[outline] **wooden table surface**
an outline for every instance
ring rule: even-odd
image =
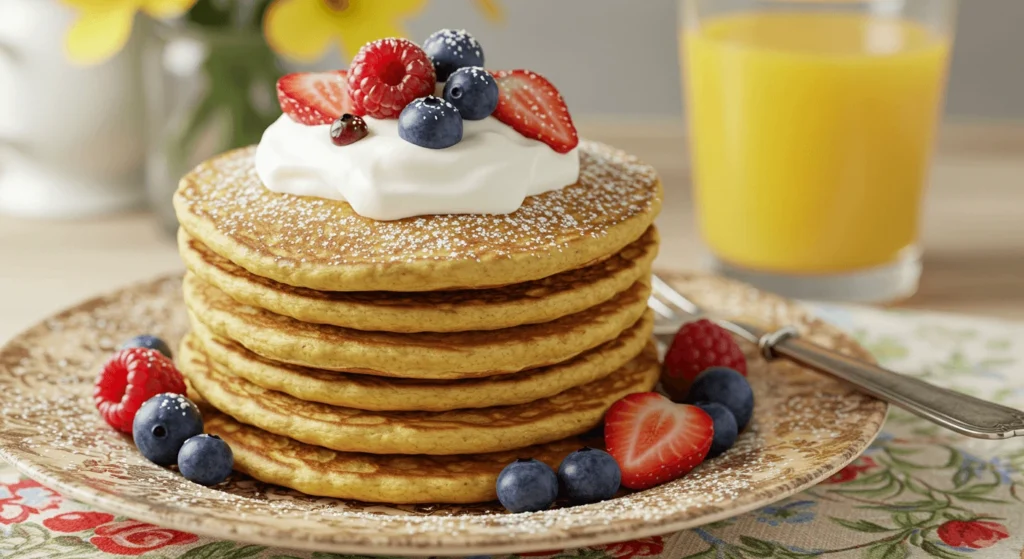
[[[925,252],[925,270],[919,294],[901,304],[905,307],[1024,319],[1024,125],[972,124],[946,125],[935,159],[922,239]],[[5,339],[47,315],[87,297],[160,274],[183,270],[172,241],[146,213],[139,212],[81,221],[40,221],[0,216],[0,341]],[[613,144],[642,157],[659,169],[666,187],[666,208],[659,221],[664,243],[657,265],[664,269],[689,270],[696,269],[700,246],[694,232],[688,185],[688,172],[684,134],[677,124],[652,123],[590,122],[581,127],[583,135]]]

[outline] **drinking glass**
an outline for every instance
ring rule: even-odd
[[[786,296],[812,299],[881,302],[904,298],[916,291],[920,274],[919,222],[931,151],[943,98],[955,18],[955,0],[680,0],[680,41],[697,219],[713,270]]]

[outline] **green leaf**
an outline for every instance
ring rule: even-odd
[[[1004,504],[1010,502],[1004,499],[991,498],[978,495],[966,494],[961,495],[956,495],[956,498],[962,501],[970,502],[983,503]]]
[[[222,5],[222,2],[216,2],[212,0],[200,0],[192,7],[187,16],[190,22],[204,26],[219,27],[223,27],[229,25],[231,21],[231,13],[229,8]]]
[[[775,555],[776,546],[774,544],[755,538],[748,536],[740,536],[740,542],[748,553],[755,557],[762,557],[769,558]]]
[[[898,447],[892,446],[887,447],[884,451],[892,455],[899,455],[904,456],[913,455],[919,453],[921,449],[919,448]]]
[[[975,475],[973,470],[969,468],[964,468],[957,471],[953,477],[954,488],[961,488],[975,478]]]
[[[871,533],[880,533],[896,531],[896,528],[888,528],[866,520],[858,520],[852,521],[833,517],[829,517],[832,521],[846,528],[860,532]]]
[[[267,549],[265,546],[251,545],[240,547],[229,553],[224,555],[223,559],[246,559],[257,556]]]
[[[358,556],[336,554],[334,553],[319,552],[315,552],[311,555],[311,559],[357,559],[361,558],[368,559],[376,559],[370,557]],[[375,558],[378,559],[387,559],[387,557]]]
[[[942,559],[965,559],[967,556],[963,554],[946,549],[945,549],[930,541],[925,541],[921,543],[921,549],[930,555]]]
[[[947,461],[941,468],[945,469],[948,468],[955,468],[959,469],[962,465],[964,460],[960,452],[954,449],[950,449],[950,455]]]
[[[883,510],[893,512],[929,512],[941,510],[948,507],[949,503],[945,501],[927,500],[910,501],[888,504],[878,504],[874,505],[857,507],[858,508],[874,510]]]
[[[868,548],[865,554],[865,559],[906,559],[909,555],[909,550],[904,542],[900,541],[894,542],[885,542]]]
[[[75,536],[59,536],[50,540],[51,543],[65,547],[86,547],[91,548],[94,546],[87,541]]]
[[[888,471],[883,470],[866,476],[862,476],[850,481],[845,484],[847,486],[872,485],[891,478],[892,474]]]
[[[908,475],[905,479],[905,485],[911,492],[922,495],[931,497],[932,491],[928,487],[913,477]]]
[[[989,483],[973,485],[956,493],[964,493],[977,495],[980,494],[986,494],[1000,487],[1002,481],[997,477],[993,482]]]
[[[220,541],[211,543],[189,550],[177,559],[244,559],[258,555],[267,549],[266,547],[253,545],[238,547],[236,543],[228,541]]]
[[[730,525],[734,523],[736,519],[728,519],[724,520],[710,523],[703,526],[703,530],[712,530],[722,528]]]
[[[996,402],[1006,402],[1016,393],[1016,389],[1010,388],[1001,388],[992,393],[990,399]]]
[[[848,488],[836,490],[836,492],[845,495],[852,495],[871,498],[893,497],[900,494],[903,486],[901,482],[890,476],[886,484],[880,487],[866,488]]]
[[[893,514],[893,519],[897,524],[903,528],[911,528],[916,525],[910,512],[901,512]]]

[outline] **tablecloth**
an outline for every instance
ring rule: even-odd
[[[754,512],[689,531],[592,548],[533,553],[524,556],[542,558],[764,558],[843,557],[877,559],[913,557],[963,558],[970,557],[1024,558],[1024,441],[980,441],[952,434],[898,410],[893,410],[882,434],[860,458],[815,488]],[[285,550],[203,538],[118,517],[65,498],[21,476],[7,463],[0,462],[0,557],[25,559],[48,558],[88,559],[131,556],[173,559],[324,559],[351,556]],[[817,305],[819,315],[850,332],[884,364],[935,383],[1024,409],[1024,324],[947,315]]]

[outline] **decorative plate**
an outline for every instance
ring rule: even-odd
[[[180,294],[181,278],[167,277],[90,300],[40,323],[12,340],[0,353],[0,454],[25,474],[71,498],[139,520],[208,536],[285,547],[360,554],[437,555],[495,554],[588,546],[667,533],[724,519],[775,502],[827,478],[861,453],[879,432],[888,406],[839,382],[785,362],[764,363],[749,346],[750,376],[757,400],[753,424],[727,454],[706,463],[680,480],[597,504],[518,515],[505,514],[498,505],[396,507],[311,497],[239,476],[213,489],[194,485],[175,472],[149,463],[138,454],[129,438],[112,431],[99,417],[90,398],[96,371],[121,341],[139,333],[155,333],[174,343],[185,333],[187,321]],[[794,324],[813,340],[863,358],[869,355],[845,334],[816,320],[798,306],[737,283],[700,275],[667,278],[705,307],[770,324]]]

